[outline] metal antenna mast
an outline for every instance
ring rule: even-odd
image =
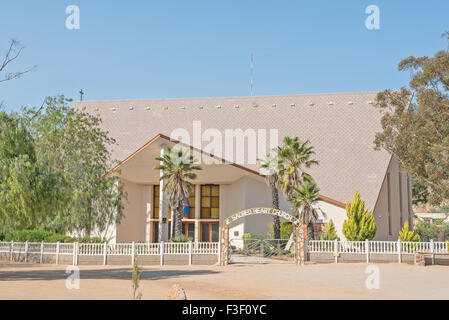
[[[251,91],[251,96],[254,96],[254,64],[253,53],[251,53],[251,77],[250,81]]]

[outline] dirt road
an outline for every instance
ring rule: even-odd
[[[365,299],[449,299],[449,266],[433,266],[421,267],[402,264],[377,264],[378,269],[374,268],[367,270],[367,264],[351,264],[318,264],[299,267],[291,264],[253,265],[231,265],[227,267],[209,266],[184,266],[144,267],[141,284],[143,299],[164,299],[173,284],[178,283],[184,287],[189,299]],[[0,264],[0,299],[131,299],[131,266],[80,266],[80,290],[66,288],[66,266],[44,265],[21,265]],[[375,289],[377,270],[379,289]],[[367,279],[373,289],[367,289]]]

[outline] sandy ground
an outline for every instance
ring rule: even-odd
[[[379,269],[380,289],[367,289],[366,282],[368,277],[366,264],[342,264],[313,264],[300,267],[289,264],[241,265],[235,264],[227,267],[209,266],[144,267],[141,285],[143,299],[164,299],[173,284],[178,283],[184,287],[189,299],[364,299],[449,299],[449,266],[431,266],[421,267],[403,264],[375,264]],[[80,266],[80,290],[67,290],[66,285],[66,266],[18,264],[0,264],[0,299],[131,299],[131,266]]]

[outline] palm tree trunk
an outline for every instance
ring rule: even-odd
[[[301,225],[297,227],[299,228],[298,233],[299,235],[297,239],[299,247],[298,258],[300,264],[304,266],[306,259],[307,245],[309,226],[309,224],[305,222],[308,220],[306,216],[307,212],[303,212],[301,220]]]
[[[272,199],[272,204],[273,208],[278,209],[279,209],[279,193],[275,183],[271,183]],[[280,234],[280,218],[277,216],[273,216],[273,226],[274,238],[276,239],[280,239],[281,235]]]
[[[307,233],[308,235],[307,240],[310,239],[314,239],[314,229],[313,225],[314,226],[313,222],[310,222],[307,227]]]
[[[174,236],[176,237],[180,237],[182,234],[182,219],[183,213],[182,206],[178,204],[178,206],[175,212],[174,211],[174,216],[176,216],[175,222],[174,223],[175,229]]]
[[[170,238],[173,238],[175,233],[175,227],[176,215],[174,210],[173,209],[169,209],[171,210],[171,214],[172,218],[170,230],[169,229],[170,234]],[[170,206],[173,207],[173,205]]]
[[[307,229],[308,229],[306,224],[301,224],[299,227],[296,240],[297,241],[298,251],[295,253],[299,256],[297,258],[298,260],[300,265],[304,265],[306,260],[306,256],[307,234]]]

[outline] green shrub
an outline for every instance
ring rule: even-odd
[[[38,230],[20,230],[18,231],[10,231],[5,234],[5,241],[10,241],[23,242],[27,241],[32,242],[37,242],[46,241],[51,242],[47,239],[57,239],[54,241],[63,241],[62,238],[63,236],[53,232]]]
[[[170,240],[169,238],[169,242],[174,242],[179,243],[184,242],[188,242],[192,241],[192,239],[187,237],[183,235],[180,236],[171,238]]]
[[[365,208],[365,202],[361,198],[360,194],[357,189],[354,195],[354,199],[346,204],[346,212],[347,218],[343,224],[343,233],[346,239],[350,241],[363,241],[367,239],[371,240],[374,238],[377,231],[377,227],[375,223],[372,211]]]
[[[420,237],[424,241],[428,241],[432,239],[436,241],[443,241],[449,239],[449,224],[445,223],[441,224],[432,223],[428,222],[424,222],[420,221],[415,227],[415,231]]]
[[[335,227],[335,226],[332,220],[329,220],[327,231],[326,233],[320,233],[318,237],[319,240],[340,240],[340,239],[337,234]]]
[[[100,243],[104,240],[97,237],[89,238],[77,238],[64,235],[53,232],[40,230],[20,230],[18,231],[13,231],[6,233],[4,237],[4,241],[8,241],[23,242],[27,241],[30,242],[57,242],[70,243],[74,242],[87,243]]]
[[[270,236],[263,234],[259,234],[247,233],[242,235],[242,239],[247,240],[263,240],[268,238]]]
[[[417,235],[414,231],[410,230],[408,221],[406,221],[403,226],[402,230],[399,231],[399,235],[398,239],[405,242],[418,242],[421,240],[418,234]]]
[[[81,243],[101,243],[105,242],[105,240],[98,237],[84,237],[80,238],[74,238],[75,241]],[[72,240],[71,242],[73,242]]]
[[[285,221],[281,221],[280,224],[280,233],[281,239],[289,239],[293,229],[293,226],[291,222]],[[270,238],[274,238],[273,223],[274,222],[270,222],[269,225],[270,232],[269,230],[268,235]]]

